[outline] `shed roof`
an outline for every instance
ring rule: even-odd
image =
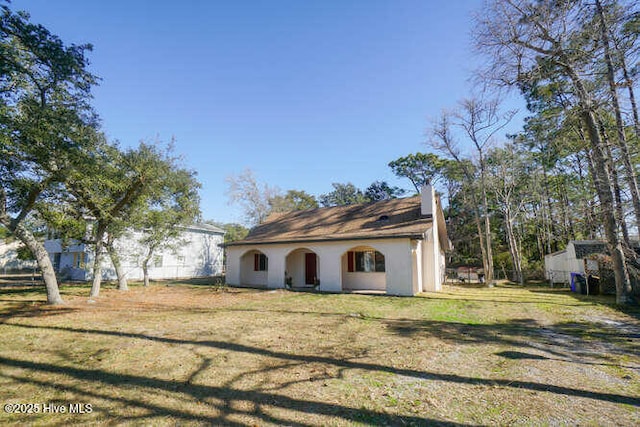
[[[583,259],[588,256],[592,254],[604,254],[608,253],[606,245],[603,241],[593,240],[581,240],[579,241],[571,241],[574,247],[575,253],[577,259]]]
[[[282,243],[360,239],[393,238],[405,237],[410,238],[421,238],[426,230],[432,227],[433,219],[431,215],[425,216],[421,215],[421,199],[419,195],[411,198],[391,199],[377,202],[334,207],[328,207],[272,214],[261,224],[252,229],[245,239],[228,244],[232,246],[265,243]],[[448,245],[445,229],[445,238]]]

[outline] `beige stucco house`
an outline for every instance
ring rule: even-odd
[[[227,283],[231,285],[273,288],[289,286],[294,288],[315,287],[321,291],[332,292],[355,291],[375,291],[393,295],[411,296],[420,292],[441,290],[445,269],[445,252],[451,248],[439,199],[430,186],[424,186],[421,195],[408,198],[386,200],[373,203],[312,209],[271,215],[266,221],[253,229],[245,239],[227,245]]]

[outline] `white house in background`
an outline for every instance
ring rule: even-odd
[[[594,270],[599,267],[596,261],[587,259],[588,256],[594,254],[607,254],[606,244],[602,241],[596,240],[577,240],[575,241],[569,241],[565,249],[551,254],[545,255],[545,278],[551,282],[556,283],[570,283],[571,279],[571,273],[585,273],[585,262],[590,270]]]
[[[16,240],[8,241],[4,240],[0,240],[0,274],[5,274],[33,269],[37,267],[37,263],[33,260],[20,260],[18,257],[18,250],[22,245],[22,243]]]
[[[375,291],[393,295],[411,296],[424,291],[440,291],[444,282],[445,264],[444,252],[451,248],[439,199],[430,186],[425,186],[419,196],[408,198],[387,200],[373,203],[312,209],[270,215],[266,221],[253,229],[244,240],[227,244],[227,283],[231,285],[273,288],[282,288],[289,283],[293,288],[314,287],[325,292],[359,291]]]
[[[224,231],[214,226],[206,224],[198,224],[186,227],[181,227],[183,231],[174,243],[174,247],[157,250],[153,256],[149,268],[150,279],[166,279],[204,277],[222,274],[223,266],[223,247]],[[94,256],[91,246],[75,241],[65,243],[59,239],[50,239],[44,243],[53,263],[55,271],[70,280],[87,281],[93,278],[92,272]],[[128,280],[142,280],[143,274],[141,265],[146,249],[140,244],[141,232],[131,231],[116,241],[116,247],[120,255],[123,269]],[[104,280],[116,279],[115,270],[107,254],[104,254],[102,275]]]
[[[589,255],[600,254],[606,255],[609,253],[605,242],[600,240],[575,240],[568,243],[565,249],[551,254],[545,255],[545,278],[553,283],[571,283],[571,273],[576,273],[585,274],[585,265],[588,270],[598,270],[598,261],[593,259],[589,259]],[[636,239],[632,239],[630,243],[633,250],[640,256],[640,241]]]

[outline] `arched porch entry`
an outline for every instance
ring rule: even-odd
[[[268,281],[268,259],[267,255],[257,250],[250,250],[245,252],[240,259],[240,285],[267,287]]]
[[[350,249],[342,255],[341,261],[342,277],[342,289],[346,291],[354,290],[373,291],[381,291],[386,292],[387,288],[386,262],[384,254],[370,246],[358,246]]]
[[[313,251],[306,248],[299,248],[292,251],[286,256],[285,263],[285,283],[291,287],[311,287],[319,285],[320,281],[319,272],[319,256]]]

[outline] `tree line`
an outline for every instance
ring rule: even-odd
[[[46,286],[48,304],[62,304],[53,264],[38,235],[39,227],[55,230],[62,239],[78,239],[94,248],[93,281],[89,297],[98,297],[101,283],[101,260],[106,256],[110,257],[116,270],[119,290],[127,290],[127,284],[114,242],[130,228],[145,230],[143,244],[146,249],[141,257],[146,284],[148,280],[148,264],[154,252],[177,232],[177,226],[189,223],[199,216],[198,183],[195,172],[184,167],[169,145],[141,142],[135,148],[124,148],[116,141],[109,141],[101,129],[99,119],[91,104],[91,90],[98,82],[99,78],[88,71],[90,45],[68,45],[41,25],[31,23],[27,13],[13,11],[5,4],[0,9],[0,222],[2,232],[20,240],[36,259]]]

